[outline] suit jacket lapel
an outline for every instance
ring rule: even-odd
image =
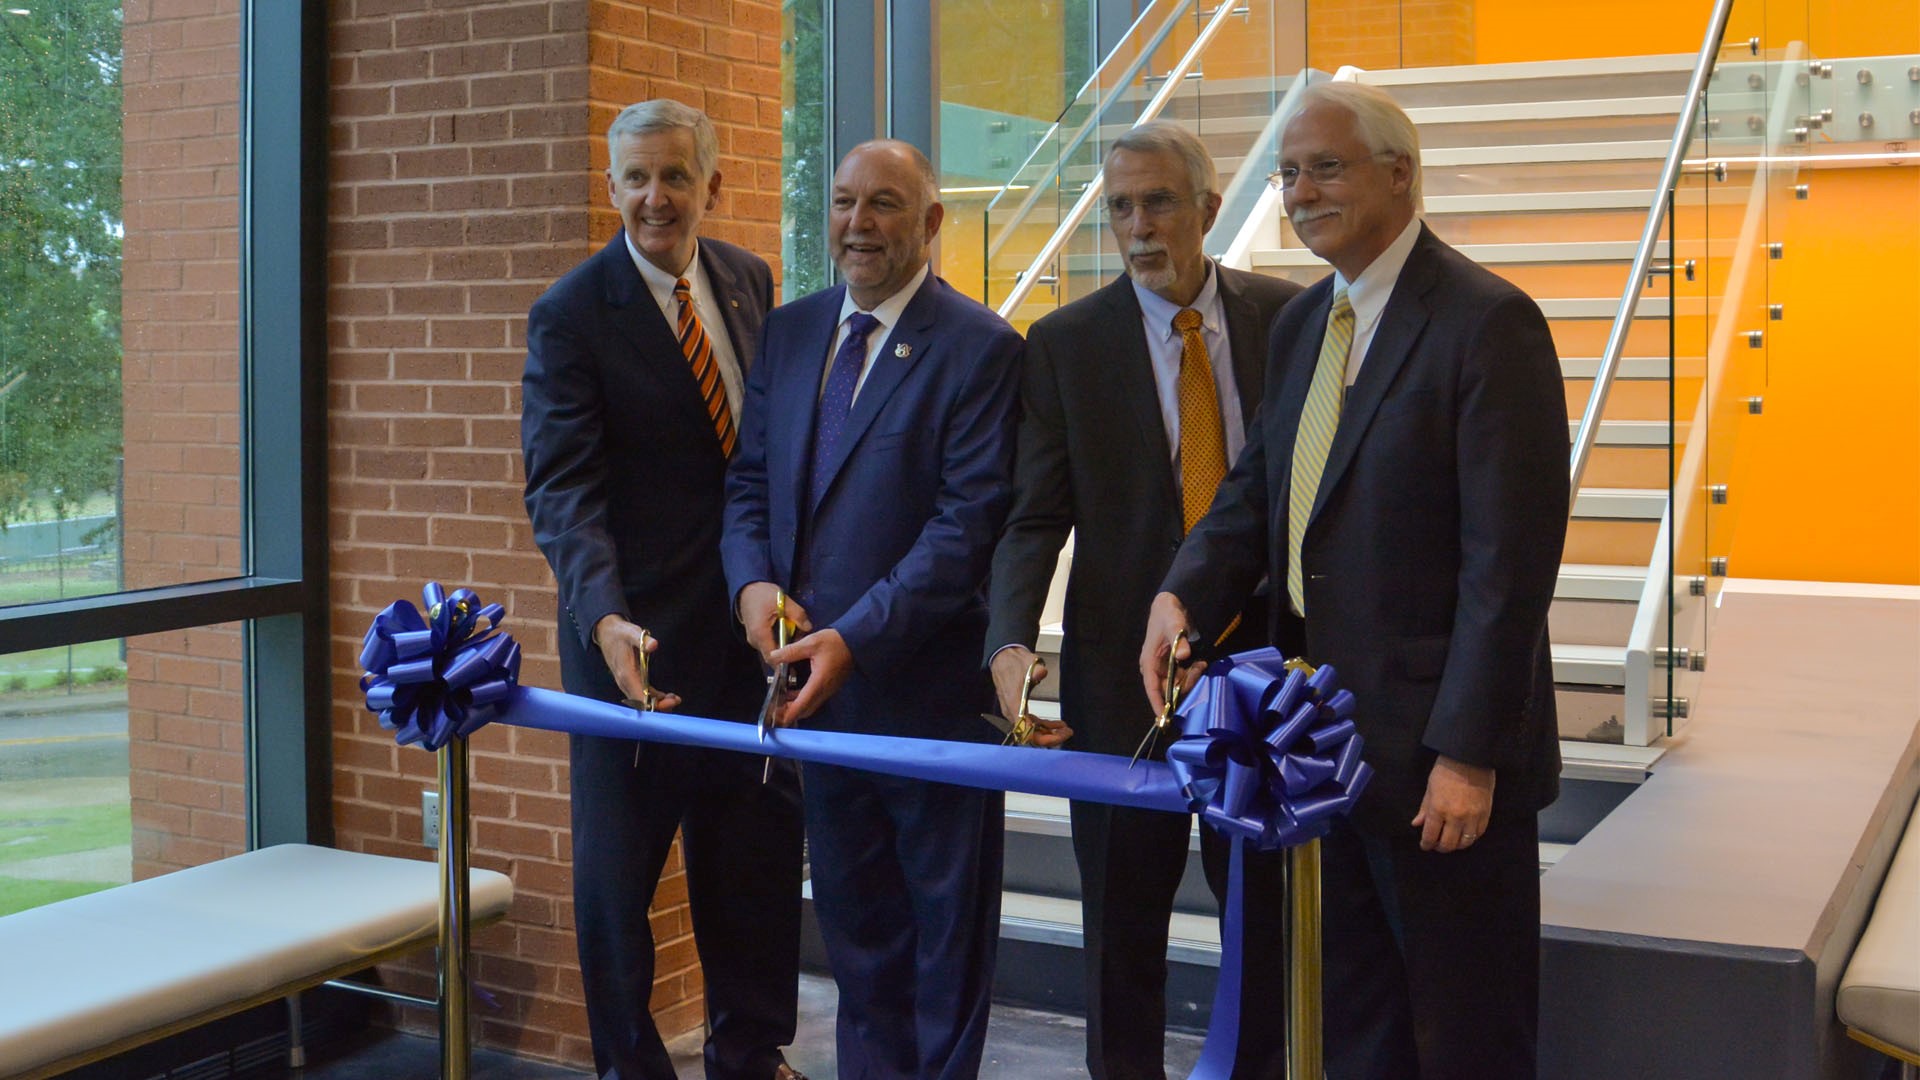
[[[1265,351],[1249,347],[1250,343],[1263,340],[1265,335],[1256,305],[1247,298],[1225,269],[1215,264],[1219,282],[1219,291],[1226,320],[1230,358],[1241,406],[1243,426],[1250,426],[1262,395],[1256,388],[1260,385],[1262,368],[1266,361]]]
[[[939,291],[949,286],[930,272],[871,361],[872,366],[858,392],[833,455],[825,464],[827,474],[819,488],[824,493],[883,408],[911,371],[934,346],[933,333],[937,319]]]
[[[606,302],[615,312],[610,321],[633,348],[635,366],[661,381],[665,391],[654,404],[682,412],[685,418],[709,426],[704,402],[672,328],[656,303],[629,252],[623,234],[616,234],[599,256],[606,260],[604,276]]]
[[[784,453],[769,453],[769,489],[789,491],[796,522],[809,520],[811,508],[806,505],[808,481],[805,471],[810,463],[813,435],[828,356],[839,324],[838,315],[843,302],[844,286],[837,286],[809,300],[819,309],[799,327],[799,332],[778,350],[793,356],[793,361],[780,367],[765,402],[768,418],[767,447],[781,447]],[[776,463],[785,470],[778,475],[771,473]],[[769,341],[770,351],[778,343]]]
[[[700,260],[714,294],[713,298],[722,315],[729,341],[743,377],[750,370],[752,361],[752,337],[747,331],[741,308],[743,292],[731,265],[717,256],[716,249],[703,243],[700,247]]]
[[[1358,378],[1348,390],[1314,505],[1316,516],[1352,460],[1370,422],[1431,317],[1425,297],[1433,282],[1431,245],[1437,242],[1422,224],[1420,236],[1401,271],[1366,354]]]
[[[1146,475],[1142,478],[1161,489],[1169,507],[1180,506],[1173,473],[1169,436],[1163,419],[1151,357],[1147,347],[1142,311],[1130,277],[1124,273],[1106,287],[1109,326],[1105,335],[1112,350],[1111,376],[1115,380],[1133,418],[1139,440],[1151,451],[1144,456]]]

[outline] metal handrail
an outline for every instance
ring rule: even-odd
[[[1010,318],[1038,281],[1042,269],[1057,256],[1073,232],[1087,216],[1104,187],[1103,173],[1097,171],[1080,197],[1035,258],[1025,273],[1021,274],[1010,293],[996,311],[1004,318]],[[1184,55],[1166,74],[1166,80],[1131,126],[1135,127],[1157,117],[1178,90],[1196,63],[1199,55],[1211,42],[1233,12],[1233,4],[1221,3]]]
[[[1026,186],[1026,192],[1008,220],[989,241],[987,260],[989,264],[1030,213],[1051,179],[1065,169],[1065,163],[1104,121],[1107,109],[1121,99],[1120,92],[1129,86],[1154,53],[1171,33],[1178,20],[1198,0],[1180,0],[1166,15],[1159,28],[1113,81],[1115,95],[1091,107],[1086,119],[1066,140],[1055,162],[1041,177]],[[989,216],[1060,128],[1058,119],[988,204],[986,212]],[[1151,11],[1143,11],[1122,37],[1123,42],[1140,31]],[[1072,100],[1077,103],[1101,78],[1101,70],[1097,69]],[[1117,47],[1102,63],[1101,68],[1120,54]]]
[[[1650,208],[1623,293],[1620,310],[1615,317],[1573,445],[1570,462],[1570,513],[1579,496],[1580,484],[1599,431],[1600,419],[1620,360],[1624,352],[1629,331],[1652,260],[1662,226],[1672,204],[1683,161],[1722,42],[1733,0],[1717,0],[1688,87],[1671,145],[1662,167],[1656,198]]]

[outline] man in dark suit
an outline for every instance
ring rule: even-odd
[[[1154,604],[1139,662],[1153,699],[1176,631],[1206,635],[1229,620],[1264,573],[1275,585],[1270,637],[1284,650],[1335,667],[1355,695],[1375,782],[1324,843],[1326,1072],[1329,1078],[1523,1078],[1535,1075],[1539,932],[1536,813],[1556,796],[1559,763],[1547,618],[1568,518],[1567,427],[1558,363],[1545,319],[1527,295],[1447,247],[1419,223],[1419,148],[1413,124],[1382,90],[1338,82],[1311,89],[1283,134],[1278,181],[1296,233],[1337,271],[1293,302],[1273,327],[1266,396],[1254,434],[1207,516],[1188,536]]]
[[[1060,698],[1074,748],[1124,756],[1134,751],[1154,715],[1135,678],[1137,650],[1134,636],[1182,538],[1208,505],[1260,402],[1269,323],[1300,286],[1216,265],[1201,249],[1221,205],[1216,169],[1200,139],[1174,122],[1153,120],[1114,140],[1103,165],[1106,216],[1127,272],[1106,287],[1038,320],[1029,332],[1016,463],[1016,498],[993,563],[987,645],[1001,708],[1013,717],[1037,636],[1041,607],[1060,551],[1071,529],[1076,545],[1067,587]],[[1164,1078],[1166,952],[1175,893],[1187,863],[1192,816],[1076,801],[1070,805],[1075,851],[1080,870],[1088,1003],[1087,1064],[1095,1080]],[[1250,872],[1260,901],[1251,904],[1250,977],[1278,974],[1285,857],[1260,856]],[[1285,1076],[1283,1027],[1252,1010],[1240,1043],[1240,1077]],[[1265,632],[1265,598],[1258,598],[1220,648],[1230,651],[1256,646]],[[1205,827],[1201,845],[1210,883],[1224,891],[1227,844]]]
[[[986,623],[983,584],[1007,506],[1021,339],[1003,320],[929,273],[927,249],[942,220],[935,176],[923,153],[904,143],[882,140],[855,147],[839,165],[830,196],[829,247],[846,283],[794,302],[771,314],[747,391],[741,449],[729,473],[723,557],[740,620],[770,662],[809,662],[811,671],[779,719],[831,730],[965,741],[995,735],[979,714],[992,705],[991,685],[977,664]],[[1003,794],[810,764],[803,775],[815,910],[840,995],[837,1039],[839,1075],[866,1079],[971,1077],[979,1071],[999,919]],[[806,636],[776,652],[770,630],[778,591],[792,595],[787,611]]]
[[[719,555],[724,472],[735,443],[742,375],[772,301],[770,270],[758,256],[696,233],[721,188],[715,133],[706,115],[670,100],[629,106],[609,127],[609,194],[622,219],[623,233],[553,286],[531,309],[522,396],[527,510],[560,586],[559,652],[566,691],[610,701],[642,698],[641,652],[648,652],[660,708],[741,721],[753,719],[765,687],[757,657],[732,623]],[[680,831],[695,939],[704,975],[709,1032],[704,1055],[709,1080],[792,1077],[779,1052],[795,1032],[801,863],[800,812],[795,771],[779,767],[763,786],[761,759],[734,753],[575,735],[570,739],[575,921],[596,1069],[605,1078],[671,1080],[675,1073],[649,1014],[655,955],[648,908],[677,827]]]

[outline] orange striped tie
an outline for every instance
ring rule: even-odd
[[[737,433],[717,360],[713,352],[712,344],[695,311],[688,280],[681,278],[676,281],[673,295],[678,304],[676,334],[683,353],[699,386],[724,457],[730,457],[737,440]]]

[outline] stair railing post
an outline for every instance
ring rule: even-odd
[[[438,751],[441,827],[438,861],[440,885],[438,974],[440,1012],[441,1080],[467,1080],[470,1054],[469,1015],[469,877],[467,744],[463,738],[453,737]]]
[[[1322,948],[1321,841],[1316,839],[1289,849],[1287,877],[1288,1005],[1288,1080],[1322,1080],[1324,1073],[1322,998],[1323,989]]]

